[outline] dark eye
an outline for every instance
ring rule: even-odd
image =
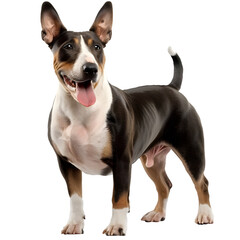
[[[101,47],[100,46],[96,44],[94,47],[96,51],[97,49],[97,51],[101,49]]]
[[[68,50],[73,49],[73,45],[69,43],[68,43],[66,44],[65,44],[63,48]]]

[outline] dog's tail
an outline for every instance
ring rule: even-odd
[[[174,66],[174,73],[173,78],[171,82],[168,86],[169,86],[176,89],[176,90],[180,90],[182,82],[183,74],[183,68],[181,60],[177,53],[173,51],[171,47],[170,48],[169,46],[168,51],[171,56],[173,60]]]

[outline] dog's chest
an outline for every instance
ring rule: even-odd
[[[55,100],[55,102],[52,113],[51,132],[52,141],[55,146],[55,150],[65,157],[75,166],[84,172],[90,174],[100,174],[107,166],[101,159],[105,157],[109,157],[111,154],[111,147],[110,134],[107,128],[106,123],[106,115],[101,113],[97,113],[93,114],[88,117],[82,112],[80,112],[73,108],[70,112],[67,107],[64,112],[62,108]]]

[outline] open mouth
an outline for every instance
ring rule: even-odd
[[[91,106],[92,105],[96,102],[96,97],[93,88],[92,84],[92,80],[88,80],[83,82],[77,82],[71,79],[65,75],[63,75],[64,82],[67,87],[73,94],[78,102],[87,107]]]

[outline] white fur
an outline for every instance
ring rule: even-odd
[[[67,225],[63,228],[62,233],[67,234],[79,234],[83,233],[84,224],[84,220],[83,203],[82,198],[77,194],[73,194],[70,199],[70,212],[69,219]]]
[[[86,173],[91,174],[100,174],[101,172],[107,165],[102,162],[101,159],[104,148],[109,140],[110,142],[108,129],[106,127],[106,118],[112,102],[112,95],[110,87],[106,79],[103,77],[98,84],[94,91],[96,96],[96,103],[89,107],[84,107],[74,99],[71,95],[66,93],[61,84],[59,85],[59,89],[56,96],[52,112],[51,133],[52,140],[59,153],[63,156],[67,157],[70,162],[75,166]]]
[[[109,235],[119,235],[119,229],[122,229],[123,233],[126,234],[127,228],[127,214],[129,210],[128,208],[124,208],[122,209],[113,209],[112,212],[112,217],[109,225],[105,230],[106,234]]]
[[[70,199],[70,212],[69,219],[68,223],[76,224],[83,221],[84,216],[83,205],[83,201],[81,197],[77,194],[73,194]]]
[[[212,223],[214,222],[214,218],[211,207],[207,204],[201,204],[200,203],[199,208],[198,214],[196,219],[196,223],[201,224],[205,224]]]
[[[169,198],[165,198],[164,200],[163,198],[163,211],[166,215],[166,210],[168,199]]]
[[[169,46],[168,49],[168,51],[171,56],[175,56],[177,53],[173,50],[171,46]]]

